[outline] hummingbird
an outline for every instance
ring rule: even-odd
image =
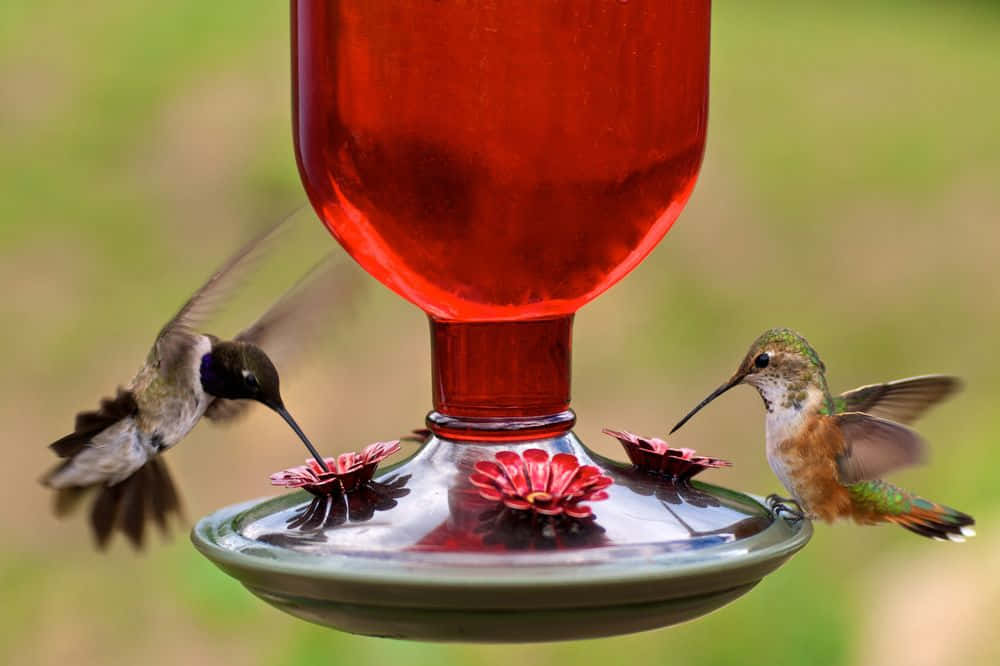
[[[849,518],[860,524],[895,523],[915,533],[930,538],[960,542],[974,535],[972,516],[921,497],[880,479],[887,472],[922,461],[927,447],[923,439],[907,426],[933,405],[947,398],[961,387],[958,378],[941,375],[927,375],[865,386],[834,396],[828,390],[825,365],[805,338],[788,328],[772,328],[755,339],[733,376],[710,394],[673,427],[672,434],[708,403],[740,383],[756,387],[766,408],[766,455],[771,468],[792,498],[770,495],[767,502],[776,512],[826,521]]]
[[[142,547],[146,523],[151,518],[165,534],[170,514],[181,515],[180,498],[162,455],[181,441],[203,417],[218,422],[231,422],[255,402],[266,405],[284,419],[324,470],[326,463],[288,411],[281,396],[278,371],[265,349],[284,351],[309,327],[309,318],[347,298],[349,280],[323,277],[334,266],[329,260],[322,262],[251,325],[230,340],[199,332],[201,323],[218,309],[287,224],[291,216],[239,249],[198,289],[160,331],[143,365],[124,388],[120,387],[114,397],[102,400],[98,410],[78,413],[73,432],[50,444],[51,451],[64,460],[42,477],[42,484],[55,490],[55,513],[61,517],[72,511],[86,494],[95,494],[89,517],[98,547],[104,549],[114,531],[121,530],[136,548]]]

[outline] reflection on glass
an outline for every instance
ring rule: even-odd
[[[498,547],[509,550],[551,550],[600,546],[606,543],[604,528],[597,523],[594,515],[587,518],[573,518],[565,515],[547,516],[528,511],[513,510],[498,504],[479,515],[479,524],[474,531],[482,536],[484,547]]]
[[[296,510],[286,521],[287,530],[265,534],[258,537],[261,541],[275,545],[289,546],[298,544],[307,545],[327,542],[326,531],[348,523],[361,523],[371,520],[377,512],[386,511],[397,507],[397,500],[409,494],[410,490],[405,487],[410,479],[410,475],[394,475],[380,482],[370,481],[350,492],[314,495],[309,503]]]

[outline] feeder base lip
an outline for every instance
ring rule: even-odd
[[[191,539],[199,551],[261,599],[290,614],[315,623],[358,634],[414,640],[500,643],[569,640],[617,635],[664,627],[699,617],[738,598],[804,546],[813,533],[810,521],[773,518],[758,498],[697,481],[683,486],[594,454],[570,434],[529,443],[472,445],[432,437],[413,457],[376,475],[376,483],[395,483],[395,500],[359,517],[345,508],[341,521],[307,533],[288,527],[318,499],[302,491],[226,507],[200,520],[192,531]],[[549,549],[518,532],[535,519],[515,516],[513,532],[509,520],[486,546],[470,547],[462,538],[483,533],[482,525],[469,526],[461,509],[467,493],[462,475],[478,460],[491,458],[496,449],[529,447],[572,453],[616,478],[609,499],[591,504],[598,530],[574,532],[577,544],[561,541]]]

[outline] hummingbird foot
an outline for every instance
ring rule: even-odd
[[[768,495],[765,499],[766,506],[770,509],[775,518],[785,515],[797,522],[804,519],[805,515],[800,504],[793,498],[787,498],[773,493]]]

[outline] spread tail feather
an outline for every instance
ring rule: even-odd
[[[150,460],[125,480],[113,485],[96,484],[88,487],[65,487],[57,490],[54,506],[56,516],[66,516],[79,506],[83,497],[91,493],[96,493],[90,512],[90,522],[99,549],[105,549],[115,531],[121,531],[137,550],[142,548],[148,519],[152,519],[164,535],[169,534],[169,521],[171,514],[183,518],[179,496],[165,462],[158,457]]]
[[[891,522],[919,535],[938,540],[961,542],[975,534],[973,527],[975,521],[972,516],[947,506],[930,501],[883,481],[871,480],[854,484],[848,487],[861,522]]]
[[[887,516],[887,520],[895,523],[917,534],[939,540],[945,540],[961,542],[967,538],[976,535],[973,527],[975,520],[969,515],[949,507],[916,497],[913,501],[913,506],[908,513],[892,516]]]

